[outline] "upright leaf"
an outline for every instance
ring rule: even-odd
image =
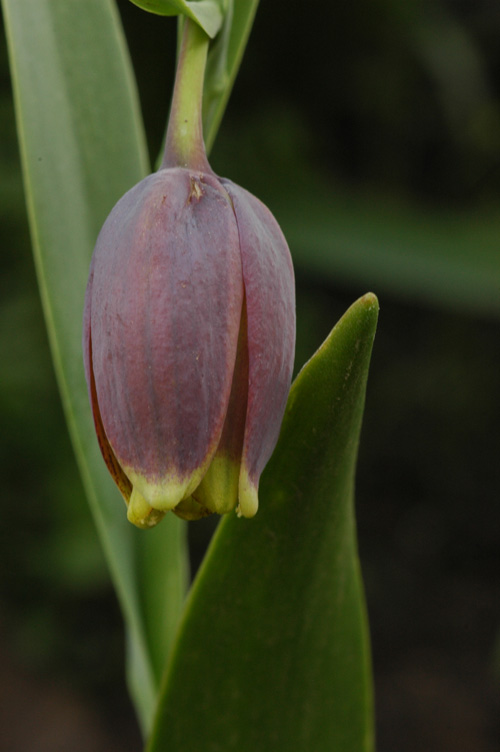
[[[287,750],[295,752],[368,752],[373,749],[372,695],[368,633],[357,552],[353,499],[354,476],[369,362],[378,313],[377,299],[368,293],[349,309],[320,349],[300,373],[291,390],[279,443],[261,481],[259,513],[250,521],[228,516],[220,525],[191,593],[166,679],[148,752],[169,752],[218,750],[245,752]]]
[[[208,153],[213,144],[229,98],[244,52],[253,23],[259,0],[229,0],[225,14],[222,27],[213,45],[208,57],[204,91],[204,102],[203,125],[206,145]]]
[[[144,728],[148,727],[156,697],[156,676],[160,673],[168,650],[169,631],[163,632],[161,644],[148,633],[150,599],[141,597],[146,586],[162,591],[170,601],[172,629],[181,607],[183,578],[182,527],[177,519],[168,520],[161,533],[163,544],[154,543],[158,556],[153,575],[143,554],[138,532],[126,522],[124,506],[104,465],[95,438],[83,372],[81,341],[83,301],[91,253],[101,224],[117,199],[147,172],[146,151],[134,81],[115,6],[110,0],[2,0],[7,33],[26,193],[38,277],[56,371],[71,434],[81,472],[130,633],[134,694]]]

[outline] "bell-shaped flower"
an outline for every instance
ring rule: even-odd
[[[140,527],[154,526],[169,509],[185,519],[197,519],[212,512],[225,513],[235,509],[241,516],[252,517],[257,511],[259,477],[276,444],[291,381],[295,335],[295,302],[293,269],[287,244],[277,223],[267,208],[246,190],[216,177],[203,157],[193,166],[165,166],[139,183],[118,201],[101,230],[93,255],[85,303],[84,328],[84,357],[87,382],[98,440],[105,461],[128,506],[128,519]]]

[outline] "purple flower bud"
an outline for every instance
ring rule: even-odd
[[[140,527],[154,526],[169,509],[185,519],[197,519],[212,512],[225,513],[237,508],[238,514],[251,518],[257,511],[259,477],[276,444],[291,380],[295,334],[295,306],[293,270],[287,244],[275,219],[265,206],[245,190],[208,172],[176,167],[159,170],[136,185],[115,206],[101,230],[93,256],[85,302],[84,335],[85,370],[98,440],[106,463],[128,506],[128,519]]]

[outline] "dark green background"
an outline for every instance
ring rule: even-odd
[[[500,739],[497,642],[500,626],[499,582],[500,538],[499,491],[500,323],[457,299],[451,306],[443,277],[443,305],[426,306],[419,297],[398,292],[397,278],[375,286],[382,307],[370,374],[357,484],[357,507],[361,553],[373,639],[379,752],[401,749],[410,752],[494,752]],[[444,211],[456,214],[500,205],[500,5],[492,0],[355,0],[351,2],[262,0],[244,61],[212,157],[213,169],[252,190],[278,213],[284,185],[308,185],[316,173],[350,196],[416,203],[423,217]],[[138,750],[141,744],[124,687],[122,627],[69,446],[49,357],[31,257],[21,184],[4,38],[0,46],[0,376],[2,515],[0,530],[0,750]],[[171,91],[175,42],[175,21],[148,16],[124,0],[120,4],[138,78],[153,161],[159,150]],[[311,355],[349,304],[368,289],[366,278],[346,271],[335,283],[302,261],[297,271],[298,367]],[[190,525],[194,567],[199,560],[213,521]]]

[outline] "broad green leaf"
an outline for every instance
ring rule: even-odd
[[[265,752],[368,752],[373,750],[372,691],[368,632],[357,550],[353,500],[354,477],[368,369],[378,310],[376,297],[369,293],[354,304],[339,322],[327,340],[299,374],[291,390],[279,443],[261,481],[259,513],[251,521],[228,516],[220,525],[192,589],[167,675],[148,752],[182,751]]]
[[[81,336],[83,301],[91,254],[100,226],[117,199],[147,173],[146,150],[133,77],[115,6],[108,0],[2,0],[10,58],[26,195],[38,277],[53,357],[70,431],[84,483],[128,627],[130,642],[132,689],[144,729],[148,729],[156,698],[157,680],[166,659],[169,640],[181,609],[183,580],[185,575],[182,545],[183,526],[172,516],[150,540],[158,557],[153,569],[139,532],[126,521],[124,505],[109,476],[99,452],[88,403],[81,352]],[[150,594],[161,592],[170,605],[169,622],[160,642],[153,627],[155,607]]]
[[[131,0],[132,3],[145,10],[159,15],[168,16],[174,16],[181,15],[191,19],[197,23],[206,33],[209,37],[213,38],[221,28],[223,18],[224,10],[227,0]]]
[[[209,53],[204,89],[203,120],[203,126],[206,146],[208,153],[213,144],[229,98],[243,55],[253,23],[259,0],[229,0],[222,28]]]

